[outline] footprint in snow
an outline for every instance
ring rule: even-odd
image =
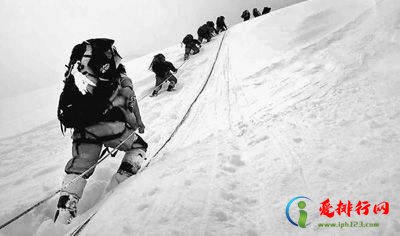
[[[157,136],[153,138],[152,142],[154,143],[158,143],[160,141],[161,137],[159,136]]]
[[[250,229],[248,230],[247,231],[247,235],[250,236],[258,236],[258,234],[256,233],[257,232],[251,229]]]
[[[303,139],[299,138],[294,138],[293,141],[297,143],[299,143],[303,141]]]
[[[223,166],[221,169],[227,172],[234,173],[236,172],[236,169],[232,167],[229,167]]]
[[[238,185],[238,182],[234,182],[229,184],[229,189],[232,190],[236,189]]]
[[[269,136],[264,136],[262,137],[252,141],[247,145],[252,146],[253,146],[260,143],[261,142],[262,142],[269,139]]]
[[[255,206],[258,202],[258,200],[256,199],[249,198],[245,197],[243,200],[245,203],[251,206]]]
[[[216,218],[218,221],[223,222],[227,221],[228,219],[228,217],[226,213],[221,211],[216,211],[218,212],[214,212],[213,214]]]
[[[235,194],[225,192],[221,192],[220,194],[223,199],[230,202],[234,201],[234,200],[238,198],[234,195]]]
[[[150,206],[147,204],[142,204],[138,206],[137,209],[138,211],[142,211],[148,208]]]
[[[161,190],[159,188],[155,188],[153,189],[149,192],[148,193],[147,195],[150,196],[152,196]]]
[[[230,158],[230,163],[235,166],[240,167],[240,166],[244,166],[246,164],[241,160],[241,156],[237,155],[232,155]]]

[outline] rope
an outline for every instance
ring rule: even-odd
[[[1,229],[7,226],[34,209],[52,198],[57,194],[61,192],[61,191],[77,181],[92,170],[103,161],[110,156],[115,156],[118,151],[117,149],[123,145],[127,140],[133,136],[135,132],[133,132],[124,140],[110,152],[106,155],[100,158],[97,162],[84,172],[63,186],[59,189],[50,194],[46,197],[30,207],[16,216],[1,225],[0,228]],[[156,87],[161,86],[172,76],[172,74],[164,80],[161,84]],[[184,61],[178,68],[178,70],[184,65],[187,61]],[[138,101],[142,100],[150,94],[146,94],[146,95],[139,99]]]
[[[30,207],[16,216],[1,225],[0,226],[0,230],[17,220],[56,195],[69,186],[74,183],[92,170],[98,165],[111,155],[115,155],[118,151],[118,148],[122,146],[125,142],[135,134],[135,132],[133,132],[110,152],[106,155],[102,157],[94,164],[88,169],[66,184],[59,189],[50,194],[46,197]],[[149,166],[153,158],[155,158],[159,153],[170,141],[184,122],[188,116],[193,106],[196,102],[204,90],[210,78],[213,71],[220,52],[221,46],[222,48],[222,43],[225,37],[225,32],[221,41],[213,64],[209,74],[205,83],[200,91],[194,100],[189,107],[183,118],[171,134],[170,136],[164,143],[156,152],[150,159],[148,163],[146,164],[145,168]],[[81,231],[84,227],[96,213],[96,212],[90,216],[84,223],[84,224],[77,228],[71,235],[75,235]],[[172,75],[172,74],[164,80],[159,86],[166,82]],[[185,61],[177,68],[179,69],[187,62]],[[140,101],[149,95],[149,93],[138,100]],[[144,168],[143,168],[138,172],[142,172]]]
[[[133,132],[110,152],[106,153],[108,154],[102,157],[94,164],[87,170],[66,184],[59,189],[50,194],[46,197],[30,207],[16,216],[1,225],[0,228],[1,229],[7,226],[34,209],[55,196],[57,194],[61,192],[61,191],[69,186],[74,183],[92,170],[98,165],[111,155],[115,155],[118,151],[118,147],[119,148],[129,139],[136,133],[134,132]]]
[[[171,134],[170,136],[165,142],[150,159],[146,166],[147,168],[153,159],[153,158],[157,156],[162,149],[166,146],[177,132],[178,130],[182,125],[188,116],[193,106],[197,101],[200,96],[204,90],[211,76],[217,61],[220,51],[222,47],[222,44],[225,38],[225,32],[222,39],[221,39],[219,47],[214,61],[210,71],[204,84],[202,88],[198,94],[189,107],[187,111],[182,119]]]
[[[210,71],[204,84],[202,88],[194,100],[189,107],[187,111],[182,119],[171,134],[170,136],[158,150],[152,156],[149,160],[145,167],[141,168],[137,174],[141,172],[150,165],[151,162],[159,153],[171,140],[177,132],[178,130],[182,125],[188,116],[193,106],[197,101],[200,96],[204,90],[214,70],[219,54],[222,47],[222,44],[225,38],[225,32],[222,39],[221,39],[219,47],[214,61]],[[95,215],[96,215],[97,211],[92,214],[78,227],[70,234],[70,236],[74,236],[79,235],[79,234],[85,227]],[[185,62],[180,66],[181,67]],[[164,81],[165,82],[168,78]]]

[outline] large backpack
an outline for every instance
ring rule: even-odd
[[[202,37],[208,37],[208,36],[210,33],[209,26],[206,24],[202,25],[198,30],[198,35]]]
[[[65,74],[64,87],[59,99],[57,115],[60,122],[63,133],[66,128],[83,128],[97,123],[100,121],[105,121],[114,119],[119,116],[122,120],[122,116],[114,114],[112,119],[107,112],[110,106],[109,98],[115,93],[118,88],[120,75],[117,69],[118,67],[117,63],[121,58],[113,45],[115,40],[107,39],[90,39],[74,47],[71,54],[70,61],[67,67],[68,69]],[[96,85],[91,93],[82,93],[76,84],[74,73],[81,73],[86,76],[89,76],[96,81]],[[81,63],[85,57],[86,65]]]
[[[182,42],[186,45],[191,44],[192,43],[194,38],[193,37],[191,34],[187,34],[189,35],[186,35]]]

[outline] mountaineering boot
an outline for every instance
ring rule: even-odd
[[[174,81],[172,81],[169,83],[169,87],[168,85],[167,91],[172,91],[174,88],[176,84],[176,82]]]
[[[66,224],[64,225],[69,224],[72,220],[72,219],[76,217],[77,213],[77,204],[79,200],[75,195],[65,194],[67,195],[61,195],[58,202],[57,207],[58,208],[55,214],[54,219],[54,223]]]
[[[134,149],[126,152],[124,157],[119,168],[110,181],[110,182],[106,188],[106,192],[107,192],[113,189],[119,184],[126,180],[128,178],[136,174],[140,169],[143,162],[145,158],[145,152],[141,149]]]
[[[68,224],[72,221],[72,219],[76,217],[77,213],[77,205],[79,200],[82,196],[86,183],[86,179],[80,177],[76,179],[79,175],[73,174],[67,174],[64,178],[62,185],[64,186],[61,191],[59,200],[57,206],[57,210],[55,214],[54,221],[55,223]],[[71,183],[74,179],[76,182]]]

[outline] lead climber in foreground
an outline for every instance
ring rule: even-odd
[[[143,124],[131,80],[126,74],[125,68],[121,63],[121,57],[114,46],[114,40],[108,39],[90,39],[74,47],[71,54],[67,72],[65,74],[64,87],[59,100],[58,115],[63,133],[68,128],[72,128],[72,157],[65,166],[66,175],[63,180],[63,184],[54,218],[54,222],[66,224],[70,223],[73,218],[77,216],[77,205],[83,194],[88,178],[94,173],[94,166],[100,158],[102,147],[118,148],[118,150],[126,152],[117,171],[112,177],[107,189],[111,189],[120,183],[138,172],[145,157],[148,145],[136,132],[143,133],[145,128]]]

